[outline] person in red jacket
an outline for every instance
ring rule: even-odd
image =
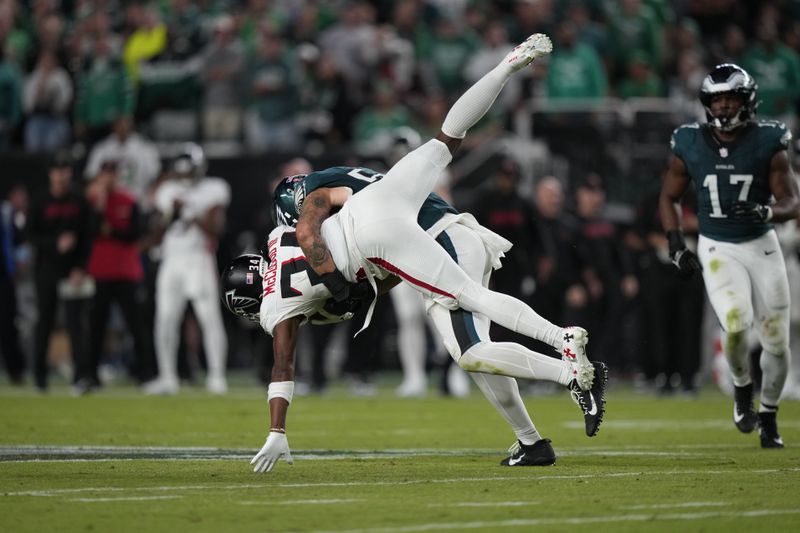
[[[100,385],[97,372],[99,363],[102,357],[108,318],[112,303],[116,302],[119,306],[134,342],[135,360],[131,372],[139,382],[145,380],[143,360],[145,352],[141,305],[138,295],[143,272],[140,256],[139,240],[142,235],[139,209],[134,195],[118,185],[119,171],[118,161],[108,160],[103,162],[98,173],[88,187],[86,193],[91,209],[92,233],[94,238],[86,271],[95,279],[95,295],[90,314],[90,347],[87,358],[79,367],[80,378],[75,387],[83,394]]]

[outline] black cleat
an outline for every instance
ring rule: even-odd
[[[513,444],[509,450],[512,455],[501,461],[500,465],[507,466],[546,466],[553,465],[556,460],[556,456],[551,444],[550,439],[542,439],[531,445],[525,445],[518,441]]]
[[[761,412],[757,413],[760,424],[760,442],[762,448],[775,449],[784,448],[784,444],[778,432],[776,418],[777,412],[773,411],[774,412]]]
[[[753,431],[759,422],[759,418],[753,407],[753,384],[751,383],[742,387],[735,386],[734,391],[734,401],[733,420],[738,430],[743,433],[749,433]]]
[[[571,395],[576,404],[580,407],[584,415],[586,435],[590,437],[596,435],[602,422],[605,410],[605,390],[608,377],[608,368],[603,362],[592,362],[594,369],[594,378],[591,389],[585,391],[581,390],[576,380],[572,381],[569,386]]]

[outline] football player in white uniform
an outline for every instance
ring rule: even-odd
[[[283,224],[269,234],[265,259],[255,254],[246,254],[235,259],[222,275],[223,300],[227,308],[236,315],[259,323],[273,338],[275,360],[268,394],[271,418],[270,431],[265,445],[253,459],[254,471],[269,472],[280,457],[292,462],[285,432],[286,414],[293,395],[295,349],[299,327],[306,322],[322,324],[339,322],[351,318],[359,305],[369,305],[372,295],[368,282],[362,280],[360,288],[368,291],[368,296],[337,302],[306,260],[293,229]],[[454,359],[474,361],[477,367],[469,373],[490,402],[511,426],[517,437],[511,456],[501,462],[508,466],[540,466],[553,464],[556,458],[550,440],[541,438],[524,407],[514,376],[551,381],[567,386],[583,412],[587,435],[592,436],[597,433],[603,418],[605,373],[595,377],[596,386],[583,392],[577,384],[575,363],[569,359],[560,360],[530,351],[511,343],[495,343],[488,338],[489,322],[485,317],[460,310],[452,311],[428,298],[426,305],[437,329]],[[469,214],[443,217],[442,223],[433,229],[442,245],[458,257],[459,266],[486,285],[501,255],[500,249],[511,246],[504,239],[477,225]],[[379,292],[384,293],[401,280],[396,276],[377,281]]]
[[[432,314],[440,315],[437,324],[451,353],[467,371],[532,378],[546,378],[571,386],[585,415],[587,434],[595,434],[602,416],[606,375],[605,364],[589,362],[584,349],[589,336],[582,328],[561,328],[550,323],[516,298],[489,291],[482,282],[502,255],[503,247],[482,228],[462,215],[442,219],[441,225],[427,233],[417,222],[417,215],[467,129],[484,115],[511,74],[553,49],[548,37],[537,33],[509,53],[502,63],[467,91],[449,112],[439,136],[403,158],[381,179],[365,169],[333,168],[318,174],[343,172],[372,185],[350,198],[352,187],[322,187],[308,193],[305,187],[292,188],[296,208],[302,208],[296,236],[303,250],[302,256],[337,302],[348,302],[354,294],[363,295],[364,281],[358,283],[359,275],[365,276],[371,286],[393,273],[429,298]],[[513,330],[544,341],[559,349],[565,358],[564,364],[514,345],[487,341],[489,320]],[[472,258],[471,265],[480,269],[477,275],[463,269],[446,249],[447,243],[439,244],[430,236],[446,231],[463,235],[463,242],[477,241],[483,258]],[[552,464],[556,459],[548,440],[539,438],[530,446],[520,441],[504,464]],[[289,453],[282,425],[274,425],[265,445],[254,459],[256,470],[270,469],[281,456]],[[293,383],[274,373],[269,393],[271,409],[281,409],[284,415],[292,396]],[[459,336],[453,314],[460,312],[470,315],[473,330]],[[296,330],[274,332],[276,356],[284,348],[278,338],[294,338]],[[341,211],[321,224],[335,207],[341,206]],[[305,179],[300,176],[287,179],[292,186]],[[273,424],[285,421],[279,415],[277,420],[273,410]],[[461,339],[476,342],[464,347]],[[477,249],[466,244],[465,249]]]
[[[201,147],[193,143],[187,143],[173,163],[173,177],[162,184],[155,193],[155,205],[167,225],[161,246],[162,256],[156,282],[155,346],[158,366],[158,377],[142,386],[145,394],[174,394],[178,392],[177,357],[182,322],[187,302],[191,303],[201,329],[208,370],[206,382],[207,390],[214,394],[224,394],[228,391],[225,373],[227,353],[227,340],[219,306],[215,252],[218,238],[224,226],[225,212],[230,200],[230,187],[224,180],[205,176],[206,160]]]

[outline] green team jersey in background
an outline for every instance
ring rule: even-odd
[[[303,181],[303,194],[301,198],[305,199],[311,192],[320,188],[332,188],[342,186],[350,187],[355,194],[371,183],[380,180],[384,175],[373,170],[361,167],[350,167],[338,166],[308,174]],[[420,209],[417,222],[426,231],[430,228],[447,213],[458,214],[458,211],[438,195],[434,193],[430,193]],[[380,205],[375,207],[380,210]]]
[[[772,157],[776,152],[787,149],[791,138],[791,132],[781,122],[758,120],[744,125],[736,140],[730,143],[718,141],[713,135],[709,125],[694,123],[681,126],[672,133],[671,146],[672,152],[684,162],[698,194],[698,213],[700,234],[715,240],[727,242],[743,242],[757,238],[773,228],[772,224],[730,219],[729,214],[732,204],[738,201],[751,201],[766,205],[771,202],[769,174]]]

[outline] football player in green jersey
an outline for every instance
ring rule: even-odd
[[[661,220],[668,239],[671,259],[682,276],[690,276],[701,270],[711,304],[726,335],[724,348],[735,386],[734,423],[741,432],[750,433],[759,425],[762,448],[783,448],[776,421],[778,405],[789,367],[789,287],[784,261],[773,224],[797,218],[800,214],[800,202],[787,151],[792,135],[782,123],[755,119],[757,86],[753,78],[738,65],[722,64],[714,68],[701,84],[700,98],[706,110],[707,124],[687,124],[676,129],[671,140],[673,156],[662,185],[659,203]],[[686,247],[681,229],[680,200],[693,181],[698,197],[699,238],[697,255]],[[752,325],[762,346],[760,361],[763,376],[759,410],[755,412],[746,336]]]

